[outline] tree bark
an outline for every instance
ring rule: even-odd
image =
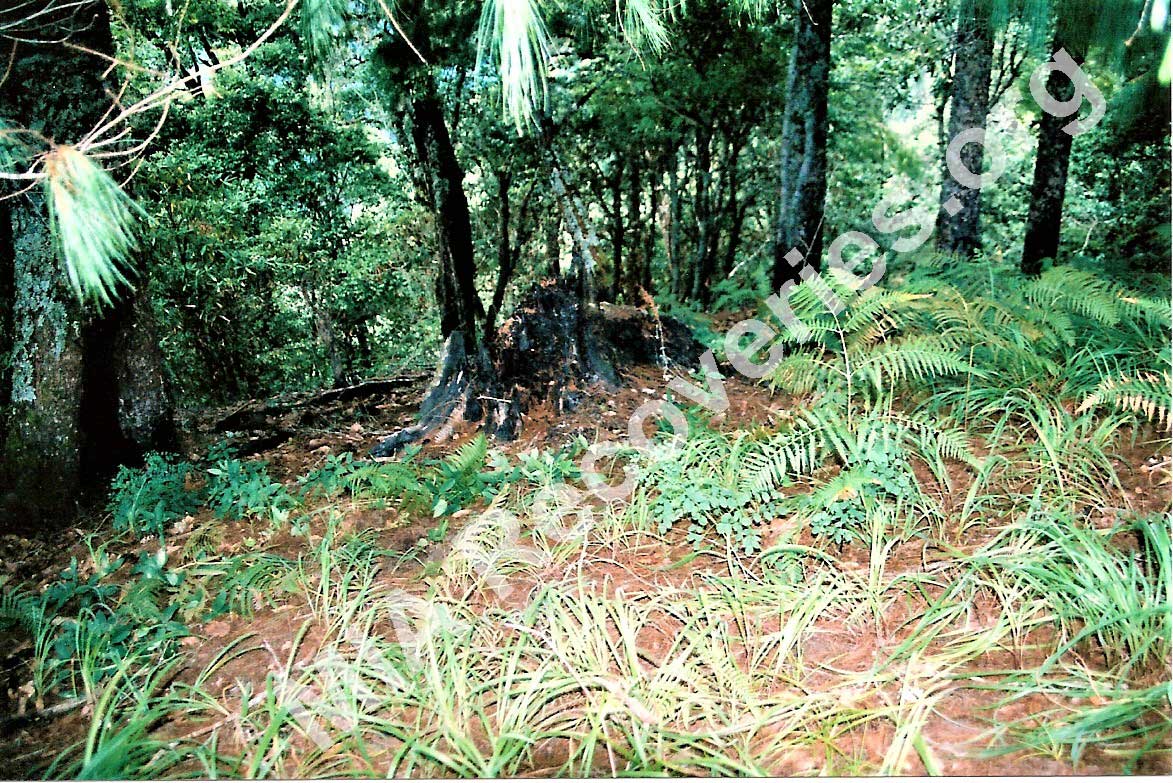
[[[84,489],[107,477],[117,464],[139,460],[144,450],[173,447],[174,432],[156,331],[148,322],[145,300],[120,290],[116,304],[103,313],[84,312],[66,284],[39,188],[9,200],[0,214],[6,225],[0,232],[0,264],[9,283],[0,287],[11,328],[8,356],[11,369],[0,392],[8,410],[0,450],[0,522],[29,525],[68,523]],[[88,2],[73,8],[61,36],[42,29],[39,43],[21,43],[13,54],[10,72],[0,86],[0,115],[25,127],[38,127],[61,144],[80,139],[108,111],[110,95],[104,76],[115,50],[105,2]]]
[[[822,238],[826,191],[828,112],[828,96],[831,66],[831,33],[833,0],[793,0],[794,37],[787,79],[787,100],[783,115],[781,167],[781,198],[774,239],[772,281],[775,290],[788,280],[798,280],[798,270],[785,258],[791,249],[797,249],[815,269],[821,268]]]
[[[1057,259],[1060,241],[1062,211],[1065,197],[1073,137],[1062,129],[1071,120],[1043,112],[1039,120],[1038,145],[1020,270],[1028,276],[1041,274],[1044,259]],[[1069,78],[1058,71],[1052,71],[1047,82],[1048,92],[1058,100],[1069,100],[1074,93],[1074,86]],[[1085,54],[1063,40],[1063,36],[1057,32],[1053,44],[1053,52],[1065,48],[1075,61],[1082,65]]]
[[[682,297],[680,258],[680,227],[682,208],[679,181],[679,160],[676,151],[671,151],[668,157],[668,203],[666,247],[670,277],[670,292],[678,298]]]
[[[948,137],[950,142],[963,132],[972,129],[985,129],[989,107],[989,94],[994,43],[990,17],[989,0],[963,0],[959,10],[954,42],[954,60]],[[938,213],[936,246],[940,251],[966,257],[973,257],[981,247],[980,223],[981,190],[960,185],[944,168],[940,199],[941,209]],[[983,145],[971,143],[961,149],[960,158],[966,169],[976,174],[982,171]]]
[[[440,102],[429,79],[429,91],[412,99],[412,139],[428,201],[431,205],[436,223],[437,247],[440,258],[440,276],[438,288],[441,310],[441,333],[445,339],[454,332],[461,331],[466,357],[476,356],[480,344],[478,319],[483,315],[483,307],[475,288],[476,268],[469,208],[463,184],[464,173],[457,158]]]
[[[713,202],[713,192],[712,152],[713,134],[712,129],[702,125],[696,129],[696,158],[697,162],[696,193],[694,204],[694,214],[697,231],[691,291],[691,298],[703,307],[708,304],[710,285],[715,260],[713,256],[713,239],[715,234]]]
[[[635,289],[640,286],[643,279],[643,269],[645,264],[643,236],[645,231],[650,231],[650,226],[645,225],[641,219],[642,197],[641,184],[642,170],[638,152],[633,158],[629,167],[627,219],[631,227],[631,252],[628,259],[628,269],[623,288],[624,300],[631,305],[636,302]]]
[[[624,253],[626,226],[623,214],[623,180],[625,168],[625,161],[621,158],[617,158],[609,183],[611,194],[611,209],[610,214],[611,222],[610,235],[612,247],[612,258],[613,270],[612,281],[613,301],[618,302],[624,285]]]

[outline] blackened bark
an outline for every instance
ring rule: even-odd
[[[1027,275],[1041,274],[1043,260],[1047,258],[1056,259],[1060,243],[1061,221],[1069,168],[1073,137],[1062,129],[1071,119],[1043,112],[1039,121],[1038,146],[1020,270]],[[1070,79],[1057,70],[1051,72],[1047,82],[1048,92],[1058,100],[1069,100],[1074,93],[1074,86]],[[1065,48],[1077,63],[1082,64],[1084,55],[1057,33],[1054,40],[1053,51]]]
[[[412,100],[412,138],[425,189],[436,223],[438,251],[440,258],[440,276],[438,288],[441,308],[441,333],[446,338],[455,331],[461,332],[466,356],[475,356],[479,347],[479,317],[483,315],[483,307],[475,289],[476,269],[469,207],[463,185],[464,173],[457,158],[440,102],[432,88]]]
[[[623,289],[624,273],[624,253],[626,226],[623,214],[623,179],[625,168],[625,161],[621,158],[616,161],[615,167],[608,184],[611,191],[611,226],[610,233],[612,248],[612,257],[613,269],[612,282],[613,300],[617,302]]]
[[[964,0],[959,9],[953,49],[954,57],[948,138],[955,139],[960,133],[972,129],[985,129],[989,107],[989,94],[994,43],[990,17],[989,0]],[[940,251],[972,258],[981,247],[980,225],[981,191],[960,185],[944,168],[936,230],[936,246]],[[981,173],[984,149],[981,144],[969,143],[960,150],[961,161],[967,170],[976,174]]]
[[[561,273],[561,245],[562,223],[563,218],[561,209],[557,207],[551,210],[552,214],[548,215],[545,228],[545,253],[548,270],[547,277],[558,277]]]
[[[712,183],[713,179],[712,164],[713,130],[703,124],[696,129],[696,196],[694,202],[694,214],[697,234],[694,256],[691,298],[702,306],[708,305],[711,279],[715,262],[713,247],[715,235]]]
[[[781,169],[781,199],[774,240],[772,282],[775,289],[787,281],[798,279],[798,272],[785,257],[791,249],[797,249],[815,269],[821,268],[823,220],[825,204],[828,119],[828,96],[831,66],[831,33],[833,0],[793,0],[794,36],[787,80],[787,99],[783,115]]]

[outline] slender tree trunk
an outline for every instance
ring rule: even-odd
[[[696,195],[694,203],[694,213],[697,231],[691,292],[691,298],[703,306],[708,303],[710,284],[714,262],[712,250],[712,241],[714,233],[713,219],[712,166],[712,149],[713,135],[711,127],[699,126],[696,132],[696,158],[697,162]]]
[[[1041,274],[1043,259],[1057,259],[1060,241],[1061,223],[1073,137],[1062,129],[1071,120],[1043,112],[1039,121],[1038,146],[1020,270],[1027,275]],[[1047,89],[1058,100],[1069,100],[1074,93],[1074,86],[1068,78],[1058,71],[1053,71],[1048,78]],[[1053,44],[1053,50],[1066,49],[1076,62],[1082,65],[1084,53],[1076,49],[1057,32]]]
[[[659,195],[657,191],[657,185],[663,173],[656,165],[648,181],[647,198],[647,223],[644,238],[643,260],[639,285],[646,291],[651,293],[653,289],[652,280],[652,268],[655,252],[656,226],[657,207],[659,202]]]
[[[668,177],[668,206],[666,248],[670,278],[670,290],[676,298],[682,298],[680,246],[680,224],[682,216],[682,201],[680,197],[679,170],[679,155],[674,151],[669,154]]]
[[[948,137],[951,142],[963,131],[986,128],[994,40],[990,17],[989,0],[963,0],[959,11],[954,43],[954,60]],[[980,223],[981,190],[960,185],[946,170],[943,179],[940,199],[941,209],[938,214],[936,246],[940,251],[972,258],[981,247]],[[983,145],[970,143],[960,150],[961,163],[974,174],[982,172]]]
[[[831,33],[833,0],[793,0],[794,39],[787,79],[787,99],[783,117],[781,165],[781,198],[774,240],[773,286],[778,289],[785,281],[797,279],[797,269],[785,258],[791,249],[797,249],[815,269],[821,268],[823,222],[826,192],[828,113],[828,99],[831,65]]]
[[[517,242],[513,242],[512,215],[510,193],[512,182],[512,174],[507,170],[501,170],[496,173],[498,185],[498,228],[497,247],[498,275],[494,290],[485,319],[485,334],[490,335],[495,332],[497,317],[503,304],[505,295],[515,267],[518,251],[524,242],[520,228]],[[519,220],[524,222],[526,206],[533,189],[523,203]]]
[[[306,281],[301,285],[302,293],[309,307],[316,339],[326,356],[329,368],[332,387],[338,388],[346,385],[346,363],[344,353],[337,334],[333,317],[326,302],[322,301],[321,295],[310,281]]]
[[[635,289],[640,285],[643,278],[643,267],[645,263],[643,238],[645,230],[650,230],[650,226],[645,226],[641,219],[642,197],[641,185],[642,169],[638,153],[633,158],[629,167],[627,219],[631,227],[631,243],[632,251],[628,260],[628,268],[623,291],[627,303],[635,303]]]
[[[445,339],[458,330],[462,335],[466,357],[476,357],[479,346],[478,320],[483,314],[483,307],[475,288],[476,268],[469,208],[463,185],[464,173],[457,158],[440,102],[432,88],[427,93],[412,100],[412,138],[428,199],[432,206],[436,226],[438,251],[440,255],[440,278],[438,287],[441,309],[441,332]]]
[[[612,285],[612,299],[618,303],[624,284],[624,253],[626,226],[623,214],[623,180],[625,168],[625,161],[618,157],[608,185],[611,192],[611,208],[610,212],[611,224],[610,234],[612,247],[612,262],[613,266]]]

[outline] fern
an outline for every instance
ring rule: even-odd
[[[1168,428],[1170,423],[1171,398],[1173,398],[1173,377],[1167,372],[1160,375],[1147,373],[1131,377],[1107,377],[1102,380],[1094,392],[1084,399],[1076,411],[1080,413],[1103,406],[1140,415],[1159,427]]]
[[[878,390],[884,388],[886,380],[896,385],[911,382],[918,384],[945,375],[968,373],[980,376],[984,374],[956,355],[942,338],[937,336],[913,336],[900,341],[886,344],[872,350],[853,367],[853,382],[869,382]]]

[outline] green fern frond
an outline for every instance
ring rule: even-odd
[[[827,439],[827,431],[832,428],[843,428],[846,424],[821,419],[812,413],[798,420],[792,430],[774,435],[765,440],[754,443],[741,459],[737,485],[743,491],[754,494],[774,489],[792,478],[810,474],[821,465]]]
[[[1141,415],[1159,427],[1168,428],[1173,400],[1173,376],[1166,374],[1146,374],[1130,377],[1104,378],[1095,391],[1081,402],[1077,414],[1102,406],[1107,406],[1119,411],[1129,412]]]
[[[463,475],[470,475],[479,471],[484,465],[488,455],[488,441],[483,433],[478,433],[475,437],[462,446],[445,460],[445,465],[450,471]]]
[[[853,378],[863,382],[870,381],[876,389],[884,388],[886,380],[893,383],[902,383],[906,381],[923,382],[940,376],[969,373],[979,376],[984,374],[956,355],[938,336],[925,336],[908,338],[895,343],[878,346],[865,357],[859,357],[859,362],[852,370]]]
[[[1051,268],[1024,288],[1024,295],[1027,300],[1049,312],[1066,310],[1094,320],[1105,325],[1114,325],[1119,322],[1121,300],[1125,295],[1120,288],[1104,278],[1091,272],[1064,266]]]
[[[36,637],[46,622],[44,602],[36,596],[31,595],[15,589],[3,588],[0,591],[0,626],[7,624],[15,624],[31,636]]]
[[[774,368],[769,377],[769,382],[772,390],[784,389],[795,394],[807,394],[824,384],[827,374],[835,371],[828,363],[808,353],[797,353],[786,357]]]

